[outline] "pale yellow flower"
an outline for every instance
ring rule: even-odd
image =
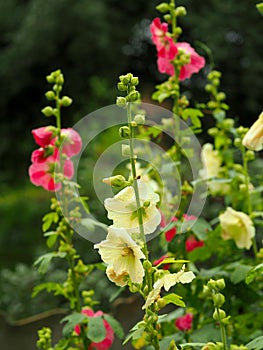
[[[263,149],[263,112],[262,112],[259,117],[251,127],[243,138],[242,143],[246,148],[256,151],[259,151]]]
[[[145,255],[143,253],[140,248],[125,229],[111,226],[108,229],[108,234],[105,240],[95,245],[94,248],[99,250],[102,259],[108,266],[107,271],[107,275],[112,281],[121,286],[125,285],[125,276],[128,275],[133,283],[142,283],[144,275],[144,271],[142,263],[140,259],[145,259]]]
[[[199,172],[199,176],[203,179],[209,180],[208,182],[208,188],[212,194],[226,194],[229,190],[229,185],[225,183],[210,180],[212,178],[220,178],[222,169],[221,164],[222,164],[222,160],[217,150],[214,150],[213,145],[209,143],[203,145],[201,153],[201,159],[203,167]]]
[[[185,272],[185,265],[183,265],[182,269],[177,273],[170,273],[168,272],[164,274],[164,276],[156,281],[153,286],[153,289],[149,294],[144,305],[143,305],[142,309],[145,309],[149,307],[154,301],[158,299],[161,291],[162,287],[167,291],[173,286],[178,283],[190,283],[195,277],[194,272],[190,271]]]
[[[104,203],[105,207],[108,212],[108,218],[113,220],[113,227],[123,228],[127,229],[130,233],[134,233],[139,232],[139,225],[137,211],[137,206],[134,188],[131,186],[127,186],[116,195],[112,198],[107,198]],[[143,218],[143,225],[145,234],[148,234],[154,232],[156,228],[160,223],[161,219],[161,215],[156,206],[159,201],[159,195],[153,191],[151,187],[145,184],[142,180],[137,180],[138,185],[140,200],[140,206],[142,210]]]
[[[255,228],[252,221],[248,215],[242,212],[234,210],[229,206],[226,211],[222,214],[219,217],[220,222],[222,230],[222,238],[225,240],[233,239],[235,242],[238,248],[243,248],[250,249],[252,243],[252,239],[255,235]]]

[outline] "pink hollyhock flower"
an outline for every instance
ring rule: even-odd
[[[80,136],[75,130],[71,128],[66,128],[68,129],[61,129],[61,135],[63,139],[62,149],[62,153],[67,155],[69,157],[73,156],[77,154],[81,151],[82,145],[82,141]]]
[[[97,343],[93,342],[89,345],[88,350],[108,350],[111,346],[114,340],[114,332],[112,328],[109,323],[105,320],[103,320],[104,326],[106,331],[106,335],[105,339],[100,342]],[[89,317],[93,317],[102,316],[103,312],[98,310],[95,314],[93,310],[86,308],[85,308],[80,312],[83,314]],[[81,332],[80,325],[76,325],[74,329],[78,336]]]
[[[61,188],[61,183],[55,183],[54,178],[54,174],[55,166],[57,162],[58,151],[56,148],[52,155],[47,157],[44,160],[42,151],[41,149],[33,152],[32,156],[32,160],[34,160],[33,164],[29,168],[29,174],[30,180],[33,184],[37,186],[41,186],[45,189],[49,191],[53,191],[57,190]],[[63,174],[68,179],[72,178],[74,174],[74,169],[73,164],[71,160],[68,159],[64,161]]]
[[[167,242],[169,242],[173,239],[176,234],[177,229],[176,226],[165,232],[165,237]],[[196,218],[196,216],[184,214],[183,215],[184,220],[188,221],[195,220]],[[161,225],[161,227],[165,227],[166,225],[164,218],[162,218]],[[172,222],[176,222],[178,221],[177,217],[173,217],[171,221]]]
[[[185,53],[190,55],[190,62],[181,67],[179,78],[181,81],[191,77],[192,74],[195,73],[199,72],[204,66],[205,65],[205,61],[204,57],[200,56],[188,43],[184,42],[179,42],[175,44],[177,48],[178,49],[182,49]]]
[[[190,252],[196,249],[196,248],[204,246],[204,242],[203,241],[199,241],[194,237],[196,236],[192,235],[186,240],[185,245],[187,253],[188,252]]]
[[[45,126],[47,127],[41,127],[37,129],[32,130],[32,133],[36,143],[41,147],[45,147],[49,145],[54,137],[54,135],[55,127],[49,126]]]
[[[179,317],[175,320],[175,325],[179,330],[184,331],[190,330],[192,327],[193,315],[190,313],[188,313],[183,316]]]
[[[164,259],[169,258],[167,257],[169,256],[165,255],[160,258],[154,261],[153,260],[153,265],[156,266],[161,263]],[[162,268],[165,270],[169,270],[170,266],[170,264],[164,264],[163,266],[162,264]]]

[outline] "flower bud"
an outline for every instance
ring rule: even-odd
[[[61,104],[63,107],[67,107],[71,105],[73,100],[69,97],[67,96],[63,96],[61,100]]]
[[[246,155],[247,160],[251,160],[250,161],[255,159],[255,155],[254,151],[250,150],[248,150],[245,155]]]
[[[221,290],[225,288],[225,282],[223,278],[220,279],[216,281],[216,285],[219,290]]]
[[[139,80],[138,77],[133,77],[131,80],[131,85],[133,86],[137,86],[139,84]]]
[[[224,304],[225,300],[225,299],[224,295],[220,293],[215,293],[217,294],[214,294],[212,298],[214,303],[215,308],[216,307],[220,307]]]
[[[214,127],[209,129],[208,130],[208,134],[213,137],[217,135],[218,133],[218,128]]]
[[[130,102],[135,102],[139,99],[140,95],[138,91],[133,91],[127,96],[127,100]]]
[[[175,10],[175,16],[185,16],[187,13],[186,8],[183,6],[178,6]]]
[[[121,82],[120,81],[117,85],[118,90],[121,91],[127,91],[127,89],[126,85]]]
[[[215,290],[216,288],[216,281],[212,279],[210,279],[207,284],[207,287],[211,290]]]
[[[123,97],[119,96],[118,98],[117,96],[116,102],[117,106],[121,107],[125,107],[126,106],[126,102],[127,102],[125,97]]]
[[[157,305],[159,310],[160,309],[164,308],[167,304],[166,300],[162,298],[159,298],[157,301]]]
[[[120,127],[119,130],[119,134],[121,138],[130,138],[130,128],[127,126],[122,126],[124,127]]]
[[[53,90],[56,92],[60,92],[62,90],[62,86],[58,84],[56,84],[53,86]]]
[[[219,92],[217,95],[217,99],[220,101],[221,101],[225,100],[226,96],[227,95],[223,92]]]
[[[120,76],[120,80],[125,86],[126,84],[126,86],[130,84],[131,80],[133,77],[134,76],[130,73],[128,73],[128,74]]]
[[[150,261],[149,260],[145,260],[143,263],[143,265],[144,269],[148,271],[149,272],[153,271],[152,270],[152,265]]]
[[[62,74],[60,74],[56,79],[56,81],[55,79],[56,84],[61,85],[63,85],[64,81],[64,78]]]
[[[145,122],[145,116],[141,114],[139,114],[135,116],[134,119],[134,120],[137,124],[138,125],[143,125]]]
[[[45,94],[46,98],[49,100],[54,100],[55,99],[55,95],[54,91],[50,90],[51,91],[47,91]]]
[[[47,106],[40,111],[47,117],[49,117],[53,115],[54,113],[54,111],[52,107],[51,106]]]
[[[52,74],[51,74],[47,76],[46,77],[47,82],[51,84],[55,82],[55,80]]]
[[[224,310],[220,309],[216,310],[215,310],[213,314],[213,318],[215,321],[219,321],[224,319],[226,316],[226,314]]]
[[[169,12],[170,8],[169,9],[169,4],[164,2],[160,3],[160,4],[156,6],[156,10],[162,13],[164,13]]]
[[[170,14],[166,14],[163,16],[165,21],[169,23],[170,23],[171,19],[171,15]]]
[[[241,138],[235,138],[234,141],[234,146],[236,147],[240,147],[242,143]]]
[[[129,184],[126,180],[122,175],[118,175],[114,176],[106,178],[103,179],[103,183],[111,185],[113,187],[122,188],[128,185]]]
[[[205,90],[208,92],[212,92],[213,90],[213,86],[210,84],[206,84],[205,86]]]
[[[130,146],[125,144],[123,144],[122,147],[122,155],[125,157],[129,157],[130,155]]]
[[[175,30],[175,35],[178,37],[182,32],[182,28],[180,27],[176,27]]]

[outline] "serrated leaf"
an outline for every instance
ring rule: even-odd
[[[53,223],[57,223],[59,219],[59,215],[55,212],[50,212],[43,217],[42,222],[43,220],[42,228],[43,232],[45,232],[50,228]]]
[[[114,332],[118,338],[123,339],[124,335],[124,332],[122,327],[119,321],[118,321],[114,318],[111,316],[107,314],[104,314],[104,318],[110,325],[114,331]]]
[[[79,313],[75,312],[63,318],[60,322],[60,323],[67,322],[63,329],[63,335],[67,337],[70,336],[73,331],[75,326],[78,324],[82,323],[87,317],[86,315]]]
[[[50,252],[52,253],[47,253],[41,256],[35,261],[34,266],[38,266],[38,269],[39,273],[43,274],[47,272],[48,269],[52,259],[56,257],[60,258],[64,258],[66,255],[66,253],[64,252]]]
[[[54,295],[65,295],[64,290],[61,284],[54,282],[45,282],[47,283],[43,283],[37,286],[33,289],[32,296],[33,298],[38,295],[41,291],[45,290],[48,292],[53,292]]]
[[[106,336],[106,331],[103,320],[102,316],[98,316],[94,317],[90,317],[88,323],[87,337],[91,340],[96,343],[100,342],[104,340]]]
[[[246,343],[246,347],[250,350],[259,350],[263,349],[263,336],[261,336],[253,340],[247,344]]]
[[[174,293],[170,293],[172,294],[169,294],[163,297],[163,299],[168,303],[166,304],[170,303],[174,304],[178,306],[185,307],[185,303],[183,302],[182,297]]]
[[[263,271],[263,263],[262,263],[258,265],[249,270],[248,272],[245,280],[247,284],[249,284],[257,278],[258,278],[262,277]]]
[[[48,237],[46,241],[47,246],[48,248],[52,248],[56,242],[58,237],[58,233],[56,231],[53,231],[49,232],[43,235],[47,237]]]

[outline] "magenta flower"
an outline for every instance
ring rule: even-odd
[[[94,341],[90,344],[87,350],[108,350],[111,346],[114,340],[114,332],[112,328],[109,323],[105,320],[103,320],[104,325],[106,332],[105,340],[104,338],[101,342],[95,343]],[[82,308],[84,309],[80,312],[83,314],[89,317],[89,318],[94,317],[102,316],[103,312],[102,311],[98,311],[94,313],[94,311],[88,308]],[[81,330],[80,325],[76,325],[74,329],[78,336],[79,334],[80,336]]]
[[[190,252],[196,249],[196,248],[204,246],[204,242],[203,241],[199,241],[194,237],[196,236],[192,235],[186,240],[185,245],[187,253],[188,252]]]
[[[183,316],[179,317],[175,320],[175,325],[179,330],[183,331],[187,331],[191,329],[192,327],[193,315],[190,313],[188,313]]]
[[[55,183],[54,176],[55,167],[58,161],[58,151],[59,150],[55,149],[53,155],[43,158],[43,154],[41,149],[33,152],[32,156],[33,164],[29,168],[29,174],[30,180],[33,184],[37,186],[41,186],[45,189],[49,191],[53,191],[61,189],[61,183]],[[74,169],[72,161],[66,158],[63,165],[63,172],[64,176],[68,179],[72,178],[74,174]]]
[[[52,126],[47,126],[45,127],[41,127],[37,129],[32,130],[32,132],[35,142],[41,147],[45,147],[49,145],[54,137],[54,132],[55,128]]]
[[[205,65],[205,61],[204,57],[200,56],[188,43],[184,42],[177,42],[176,45],[177,49],[182,49],[185,53],[190,55],[190,62],[181,67],[179,78],[181,81],[191,77],[192,73],[198,73]]]
[[[66,128],[68,129],[61,129],[61,136],[63,139],[62,149],[62,153],[68,156],[69,157],[71,157],[77,154],[81,151],[82,145],[82,141],[80,136],[75,130],[71,128]]]

